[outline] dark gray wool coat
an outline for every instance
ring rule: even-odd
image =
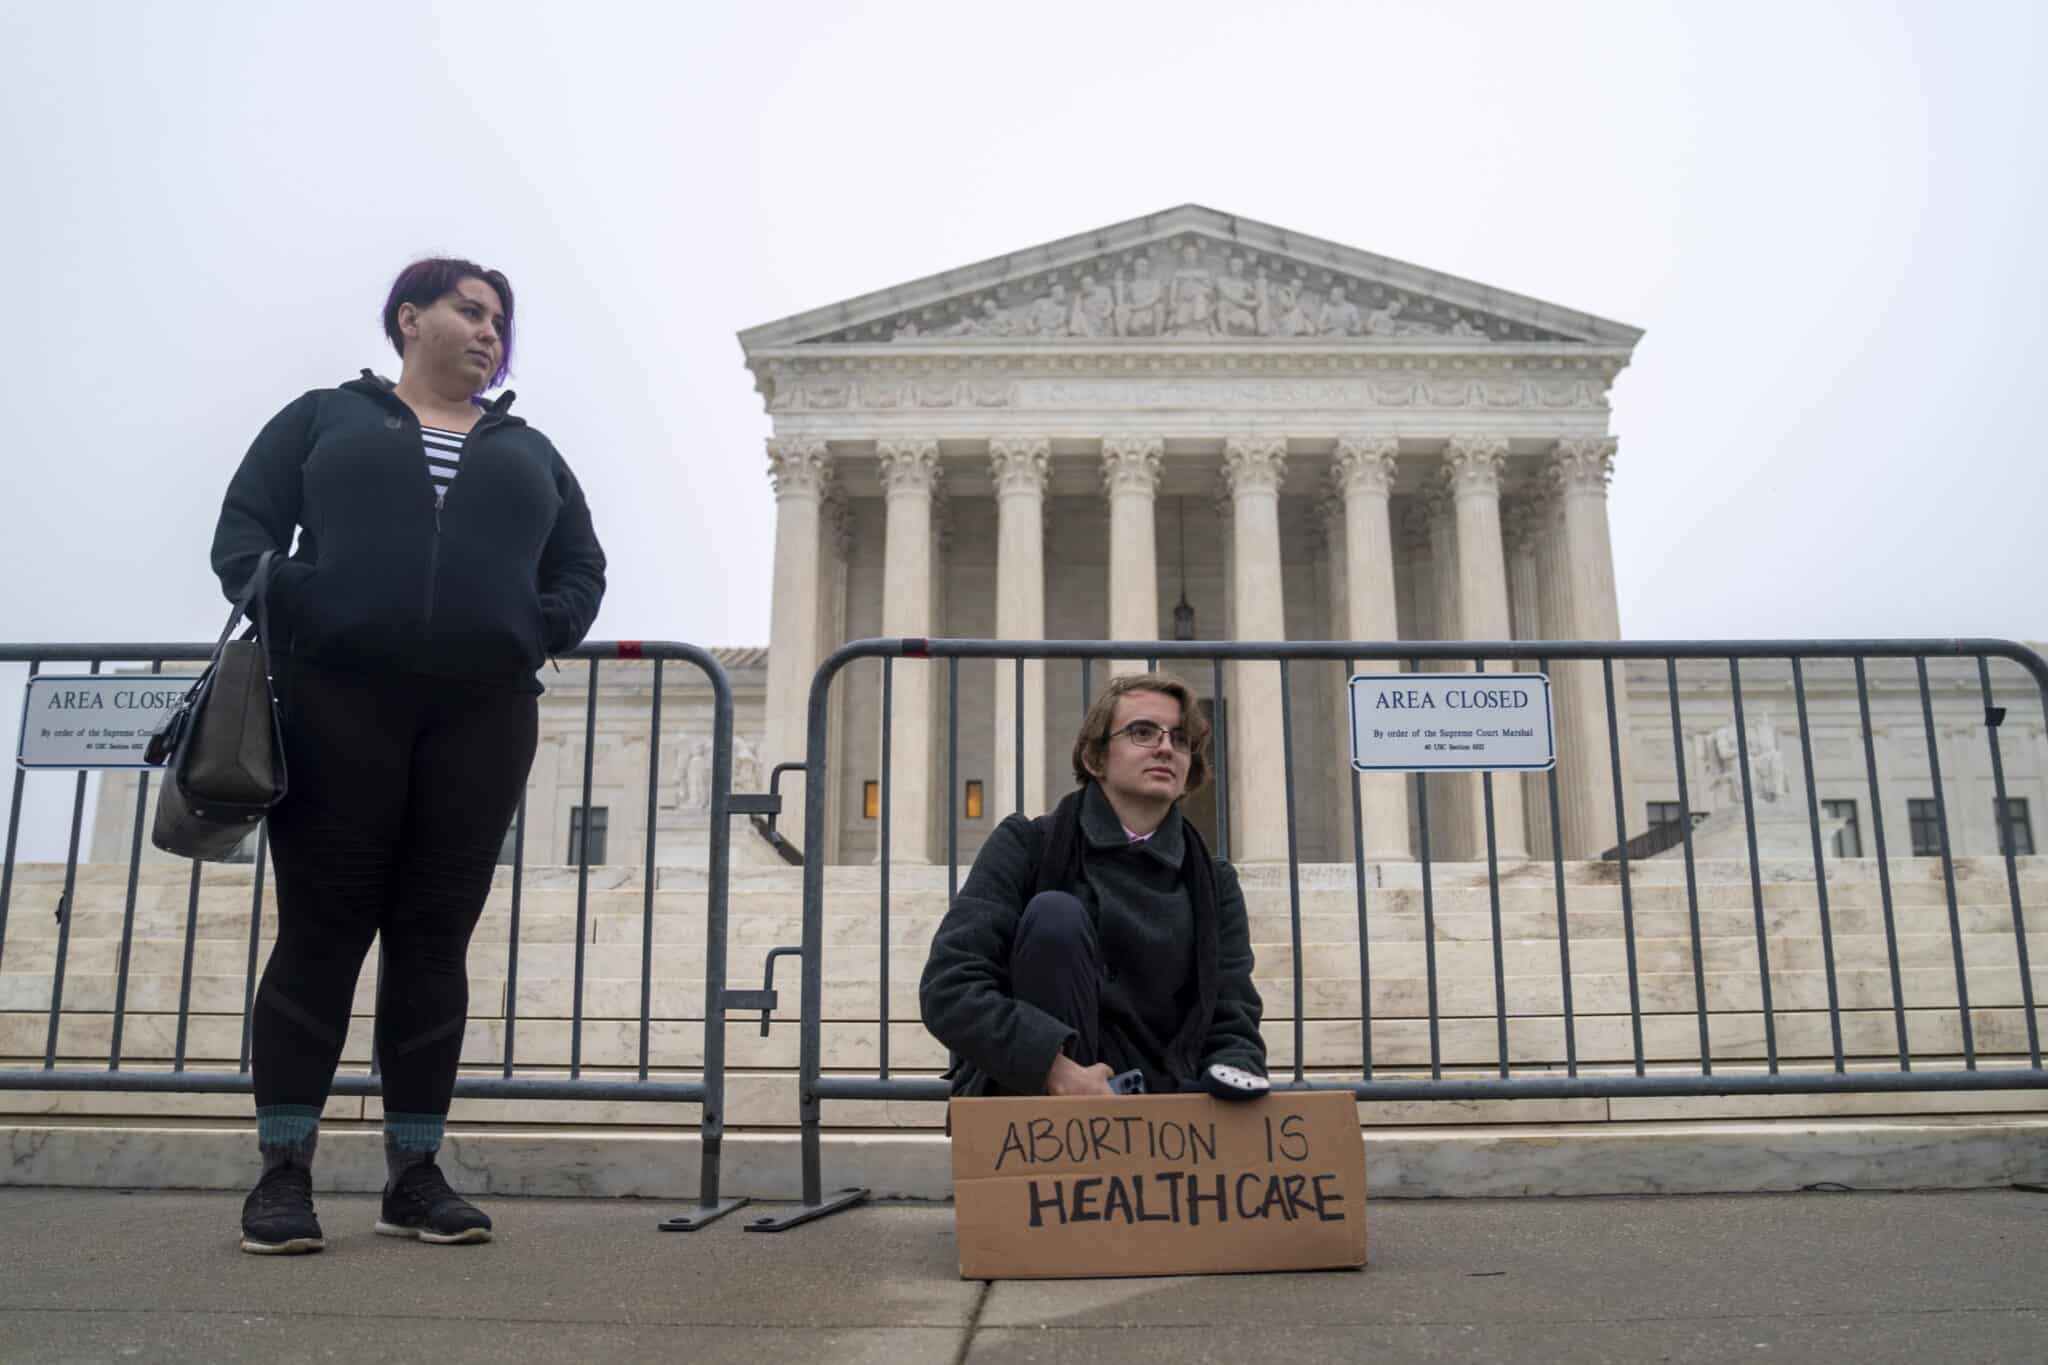
[[[963,1059],[953,1078],[954,1094],[1040,1094],[1055,1057],[1075,1033],[1048,1013],[1012,997],[1008,962],[1020,915],[1041,883],[1041,861],[1070,802],[1078,805],[1077,848],[1065,871],[1048,866],[1049,886],[1075,894],[1093,915],[1103,960],[1099,1029],[1102,1061],[1115,1072],[1138,1068],[1155,1094],[1187,1089],[1210,1063],[1221,1062],[1263,1074],[1266,1068],[1245,903],[1235,871],[1225,859],[1211,858],[1214,914],[1197,914],[1199,896],[1189,887],[1200,870],[1182,866],[1191,846],[1207,851],[1176,805],[1150,840],[1133,844],[1098,786],[1090,781],[1045,817],[1009,816],[991,833],[935,936],[919,993],[926,1028]]]

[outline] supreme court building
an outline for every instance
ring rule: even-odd
[[[1605,319],[1190,204],[746,330],[739,338],[774,427],[767,454],[778,509],[764,747],[779,759],[801,757],[810,675],[835,642],[865,636],[1093,639],[1613,639],[1619,633],[1605,492],[1617,455],[1607,397],[1641,332]],[[1277,665],[1242,664],[1226,683],[1234,857],[1255,862],[1287,855]],[[1351,857],[1342,666],[1293,668],[1300,851],[1313,860]],[[929,694],[943,672],[906,664],[895,669],[893,855],[918,861],[943,848],[943,730]],[[1569,853],[1582,857],[1614,844],[1604,693],[1582,668],[1555,669],[1570,777],[1560,808]],[[836,861],[873,856],[865,787],[878,761],[878,669],[855,669],[840,687],[840,743],[828,838]],[[1013,695],[1009,666],[962,664],[962,771],[985,776],[982,831],[1013,802]],[[1024,805],[1037,812],[1067,788],[1079,671],[1064,662],[1026,667]],[[1411,857],[1417,816],[1400,776],[1365,778],[1363,825],[1369,858]],[[1434,853],[1470,857],[1478,823],[1475,778],[1437,781],[1445,809],[1431,812]],[[1531,846],[1520,780],[1495,784],[1501,852],[1513,858]],[[1206,665],[1188,679],[1214,705]]]

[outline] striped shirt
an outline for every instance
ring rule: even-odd
[[[427,470],[438,499],[445,496],[449,486],[457,475],[466,434],[433,427],[422,424],[421,429]]]

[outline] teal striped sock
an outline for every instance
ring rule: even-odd
[[[309,1170],[317,1146],[320,1111],[316,1106],[280,1105],[257,1107],[258,1141],[265,1171],[287,1163]]]
[[[388,1176],[393,1183],[406,1169],[432,1158],[440,1146],[445,1132],[446,1116],[441,1114],[412,1114],[387,1111],[384,1117],[384,1142]]]

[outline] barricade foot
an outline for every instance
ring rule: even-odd
[[[824,1217],[867,1200],[872,1192],[867,1187],[850,1187],[833,1193],[815,1204],[805,1204],[782,1216],[764,1216],[745,1223],[745,1230],[753,1232],[778,1232],[787,1230]]]
[[[731,1212],[751,1202],[749,1197],[729,1197],[710,1204],[701,1204],[684,1213],[670,1218],[658,1224],[658,1231],[694,1231],[709,1225]]]

